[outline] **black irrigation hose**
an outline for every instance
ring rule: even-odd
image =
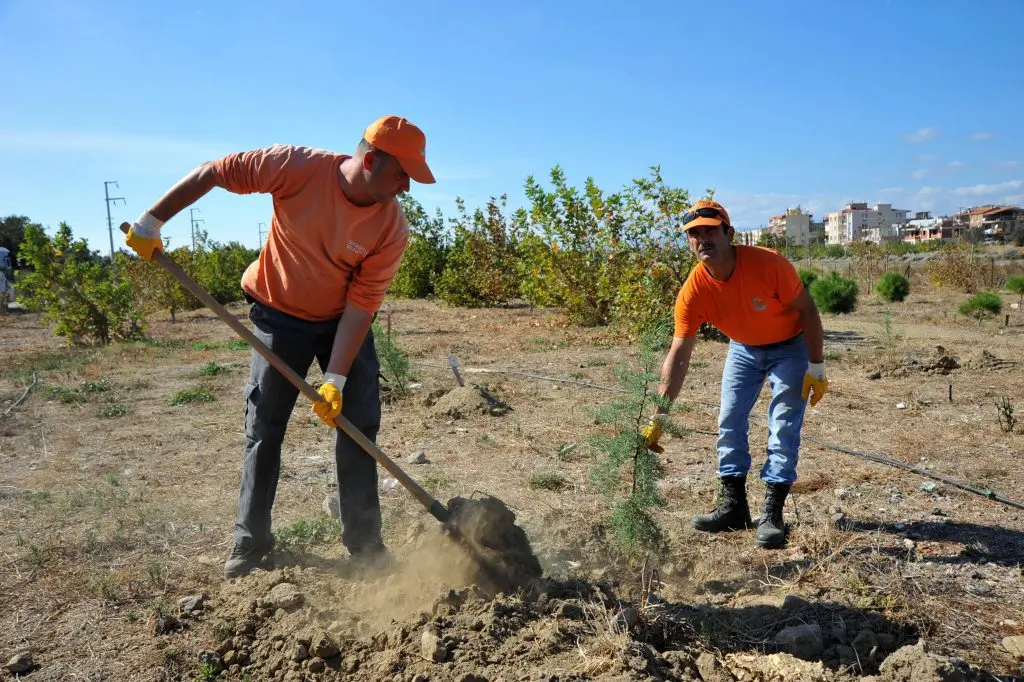
[[[823,441],[803,434],[802,439],[813,442],[825,448],[866,459],[881,464],[894,467],[939,481],[957,488],[1024,511],[1024,504],[998,494],[990,489],[986,490],[974,487],[937,473],[880,455],[855,450]],[[558,378],[507,370],[489,370],[481,370],[488,373],[518,375],[536,379],[581,385],[590,388],[612,392],[624,392],[623,389],[567,380]],[[693,401],[705,406],[719,409],[721,405],[697,401]],[[708,435],[717,435],[717,432],[688,430]],[[429,366],[435,366],[428,363],[417,363]]]
[[[1010,499],[998,494],[991,490],[983,490],[957,481],[941,474],[936,473],[887,457],[859,451],[833,444],[805,435],[803,439],[813,442],[823,447],[844,453],[864,458],[882,464],[898,468],[930,478],[958,488],[1016,508],[1024,510],[1024,504]]]

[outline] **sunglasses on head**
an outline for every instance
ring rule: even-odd
[[[683,226],[699,218],[720,218],[724,223],[728,224],[728,219],[720,210],[710,207],[706,207],[687,212],[683,215],[682,220]]]

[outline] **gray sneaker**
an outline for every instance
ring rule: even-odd
[[[272,549],[266,550],[250,545],[236,545],[226,561],[224,567],[224,575],[226,579],[236,578],[246,575],[272,557]]]

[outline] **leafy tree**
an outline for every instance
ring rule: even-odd
[[[76,344],[92,342],[107,344],[114,340],[138,338],[143,334],[141,310],[136,306],[130,283],[123,275],[121,262],[107,263],[97,254],[89,251],[86,240],[74,238],[71,227],[62,221],[53,239],[49,237],[41,226],[28,224],[19,254],[32,270],[22,276],[18,292],[19,300],[26,309],[43,312],[43,320],[57,324],[54,332]]]
[[[435,294],[438,281],[445,268],[450,246],[448,238],[445,232],[443,215],[438,208],[434,217],[428,216],[418,201],[407,195],[401,195],[400,199],[409,227],[409,244],[390,288],[390,293],[396,296],[406,298],[425,298]]]
[[[448,252],[444,269],[436,285],[437,296],[451,305],[473,307],[506,304],[518,295],[519,283],[517,272],[519,235],[522,229],[523,213],[519,212],[510,220],[504,214],[507,198],[504,194],[499,199],[491,198],[484,209],[478,209],[470,216],[462,199],[457,200],[458,216],[453,219],[454,241]]]
[[[779,251],[783,251],[790,245],[790,241],[786,236],[773,234],[766,232],[761,234],[756,245]]]
[[[23,216],[10,215],[0,219],[0,247],[5,247],[10,251],[13,269],[17,269],[19,251],[20,245],[24,239],[25,235],[25,230],[30,226],[41,227],[36,223],[32,223],[27,217]]]

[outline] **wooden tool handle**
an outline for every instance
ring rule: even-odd
[[[221,304],[217,301],[165,254],[159,250],[154,252],[153,260],[163,268],[247,342],[294,386],[312,401],[323,401],[318,392],[281,359]],[[410,477],[374,443],[341,414],[334,419],[336,424],[369,454],[421,503],[439,522],[446,523],[449,517],[448,509]],[[125,222],[120,225],[121,231],[127,234],[131,224]]]

